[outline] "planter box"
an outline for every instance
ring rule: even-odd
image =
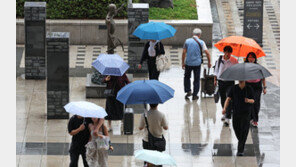
[[[71,37],[70,42],[71,45],[107,45],[107,32],[104,20],[46,20],[46,32],[70,32]],[[176,28],[177,31],[174,37],[168,39],[162,40],[164,45],[175,45],[182,46],[187,38],[191,38],[193,29],[199,27],[202,31],[202,39],[206,42],[207,46],[212,46],[212,30],[213,24],[211,11],[210,4],[209,0],[195,0],[198,5],[197,9],[198,13],[198,20],[149,20],[152,21],[162,21]],[[115,36],[117,36],[126,46],[128,43],[128,20],[115,20],[116,26]],[[24,44],[25,39],[24,34],[24,19],[16,19],[16,44]]]

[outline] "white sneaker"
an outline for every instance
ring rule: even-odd
[[[224,114],[221,119],[221,121],[224,121],[226,117],[225,116]]]
[[[229,119],[225,118],[224,125],[224,126],[228,127],[229,125]]]

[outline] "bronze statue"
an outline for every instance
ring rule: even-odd
[[[113,19],[113,17],[117,15],[119,11],[123,9],[124,4],[122,4],[120,8],[117,9],[115,4],[109,4],[108,8],[109,10],[107,15],[105,21],[107,28],[107,46],[108,44],[107,53],[110,54],[114,54],[114,50],[117,46],[121,45],[123,50],[125,50],[124,49],[122,42],[118,39],[120,38],[114,37],[115,27],[115,23]]]
[[[114,54],[114,50],[117,46],[121,45],[123,52],[124,50],[124,48],[122,42],[116,37],[114,37],[115,29],[115,23],[113,19],[113,17],[117,15],[119,11],[123,9],[124,4],[122,4],[120,8],[117,9],[115,4],[109,4],[108,8],[109,10],[107,15],[105,21],[107,28],[107,53],[110,54]],[[104,76],[96,70],[94,70],[94,71],[91,78],[92,83],[100,85],[104,84],[103,83]]]

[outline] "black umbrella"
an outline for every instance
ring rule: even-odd
[[[252,63],[238,63],[240,64],[236,64],[228,68],[221,74],[220,78],[227,81],[231,81],[235,80],[244,81],[249,80],[262,79],[268,77],[272,75],[266,68],[258,64]]]

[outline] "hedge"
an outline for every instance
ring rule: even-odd
[[[123,10],[120,11],[116,17],[117,18],[126,18],[127,14],[127,0],[16,0],[16,17],[19,18],[23,18],[24,16],[24,5],[25,1],[43,1],[47,2],[47,19],[105,19],[106,16],[108,11],[108,4],[112,3],[116,4],[117,8],[118,8],[123,4],[121,3],[125,3]]]

